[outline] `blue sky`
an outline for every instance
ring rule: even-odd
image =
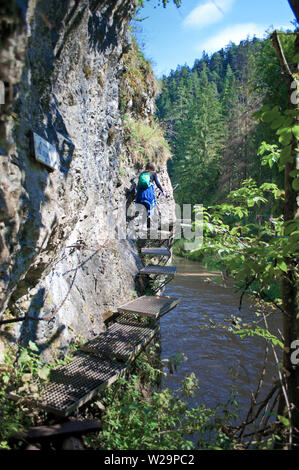
[[[289,29],[295,29],[291,22],[295,19],[287,0],[182,0],[182,6],[178,9],[173,5],[172,0],[166,8],[160,7],[155,8],[157,0],[144,0],[145,6],[138,14],[138,18],[147,18],[141,22],[135,22],[137,30],[138,41],[147,58],[152,61],[155,74],[158,78],[169,73],[171,69],[175,70],[177,66],[186,64],[192,66],[196,58],[201,58],[204,49],[209,55],[225,46],[231,41],[237,44],[244,39],[255,36],[261,38],[265,37],[265,32],[276,28]]]

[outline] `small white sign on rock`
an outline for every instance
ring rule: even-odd
[[[50,168],[54,170],[58,168],[58,164],[59,158],[56,148],[47,141],[41,137],[37,134],[33,132],[35,156],[36,160]]]

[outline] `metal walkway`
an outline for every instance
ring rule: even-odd
[[[96,358],[91,355],[83,354],[73,359],[68,365],[58,367],[51,372],[50,381],[50,385],[44,390],[38,403],[39,407],[58,415],[67,416],[92,398],[102,389],[107,386],[112,384],[126,369],[127,365],[119,362]]]
[[[192,220],[190,219],[176,219],[175,223],[180,224],[178,225],[184,224],[192,225],[190,224],[192,224]]]
[[[165,256],[170,257],[171,255],[171,253],[169,249],[168,248],[158,247],[154,247],[152,248],[143,248],[141,249],[141,253],[142,255],[153,256]]]
[[[158,328],[153,329],[140,326],[117,323],[115,323],[104,332],[94,339],[81,346],[81,350],[85,352],[90,353],[98,357],[104,356],[110,359],[116,358],[121,361],[131,361],[134,356],[153,338],[158,331]]]
[[[140,239],[149,239],[153,241],[158,240],[171,240],[173,237],[173,231],[162,230],[158,229],[157,230],[153,229],[152,230],[146,229],[148,230],[141,230],[139,231],[139,235]]]
[[[180,298],[173,298],[165,296],[143,296],[136,299],[121,306],[117,309],[119,313],[124,314],[135,314],[152,318],[157,319],[171,310],[180,302]]]
[[[124,373],[140,351],[146,347],[160,330],[158,321],[160,317],[176,307],[181,299],[164,296],[143,296],[124,304],[117,308],[118,316],[115,323],[97,337],[80,346],[81,352],[65,366],[60,366],[50,372],[50,383],[43,391],[37,406],[58,415],[67,416],[94,397],[99,391],[113,383]],[[172,238],[171,232],[160,232],[159,236],[168,240],[168,247],[149,247],[140,249],[142,255],[170,257],[171,253],[169,248]],[[173,278],[178,268],[174,266],[149,265],[139,270],[139,275],[164,275]]]
[[[54,414],[66,416],[94,397],[101,389],[112,384],[126,369],[139,352],[150,342],[159,331],[159,327],[150,328],[134,325],[129,325],[116,322],[104,332],[80,347],[82,353],[65,366],[61,366],[51,371],[50,380],[50,384],[44,391],[38,403],[38,406]]]
[[[153,274],[160,275],[165,275],[172,276],[172,277],[176,274],[177,268],[178,267],[172,266],[166,266],[152,265],[148,265],[141,269],[139,272],[140,275],[149,275]]]

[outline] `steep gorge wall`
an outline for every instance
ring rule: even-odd
[[[0,61],[3,66],[0,77],[8,86],[7,105],[1,106],[0,137],[0,207],[1,249],[0,292],[1,318],[26,315],[26,321],[0,327],[0,342],[17,342],[25,346],[30,339],[38,344],[45,358],[51,358],[61,351],[65,352],[71,342],[80,337],[86,339],[103,331],[105,316],[122,302],[131,299],[136,289],[136,275],[141,263],[134,243],[128,239],[120,239],[109,231],[101,209],[107,209],[111,215],[118,214],[118,208],[128,205],[132,178],[136,177],[142,165],[140,161],[136,164],[124,142],[121,84],[126,70],[125,56],[133,47],[127,30],[134,8],[132,0],[101,1],[91,0],[29,0],[27,8],[22,11],[8,11],[7,16],[16,20],[16,27],[3,32]],[[35,132],[57,148],[59,156],[58,168],[53,172],[33,158],[31,131]],[[127,116],[138,113],[143,120],[150,123],[152,119],[154,92],[149,87],[147,93],[143,92],[138,111],[131,98],[125,104]],[[173,195],[165,164],[161,168],[161,180],[166,190]]]

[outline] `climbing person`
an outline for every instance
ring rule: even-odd
[[[137,190],[135,203],[143,205],[147,211],[147,226],[149,226],[150,220],[152,218],[156,204],[156,200],[154,183],[162,193],[162,194],[166,196],[158,179],[156,171],[156,165],[150,161],[146,166],[144,171],[140,174],[137,187]]]

